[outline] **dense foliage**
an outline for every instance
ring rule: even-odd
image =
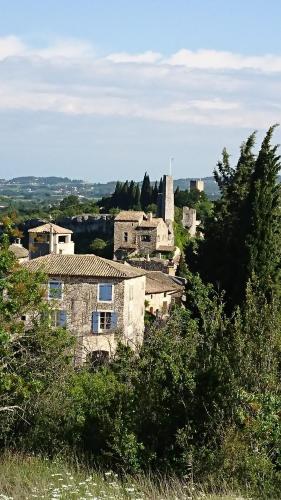
[[[271,145],[273,127],[268,131],[257,157],[253,154],[254,134],[241,146],[241,155],[236,167],[231,168],[226,150],[215,174],[222,195],[206,220],[204,239],[199,239],[194,247],[187,250],[188,262],[181,261],[181,275],[187,279],[185,308],[175,309],[166,323],[154,323],[147,329],[144,343],[137,355],[124,345],[120,345],[114,358],[104,365],[87,365],[76,371],[69,362],[71,340],[66,331],[51,329],[46,319],[42,288],[44,277],[28,274],[17,265],[3,242],[0,255],[0,282],[1,286],[0,319],[1,358],[0,367],[0,394],[3,417],[0,430],[2,450],[9,445],[18,450],[27,450],[52,456],[65,451],[68,455],[74,453],[93,464],[131,473],[148,472],[171,474],[218,488],[225,483],[248,492],[255,498],[278,498],[281,485],[281,461],[280,450],[281,432],[280,409],[281,399],[280,374],[281,344],[280,246],[280,191],[277,182],[279,163],[276,147]],[[22,317],[28,312],[32,316],[30,328],[24,329]],[[105,245],[99,240],[94,240],[95,251],[102,251]],[[191,262],[200,274],[190,271]]]

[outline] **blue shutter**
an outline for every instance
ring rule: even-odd
[[[60,310],[59,313],[59,324],[61,327],[65,327],[66,326],[67,318],[67,312],[64,310]]]
[[[98,333],[99,327],[99,313],[97,312],[93,312],[92,315],[92,332],[94,333]]]
[[[117,314],[116,312],[112,312],[111,315],[111,329],[116,329],[117,327]]]
[[[112,301],[112,295],[113,285],[111,284],[100,284],[99,287],[99,300],[102,301]]]

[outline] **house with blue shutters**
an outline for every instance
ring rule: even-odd
[[[66,327],[77,339],[77,346],[75,354],[75,362],[79,365],[86,361],[101,357],[109,357],[113,355],[116,349],[118,341],[130,346],[135,350],[142,344],[144,328],[145,290],[146,279],[144,270],[93,255],[67,254],[49,254],[23,263],[22,265],[32,272],[42,270],[48,278],[46,285],[46,298],[51,306],[50,322],[55,327]]]

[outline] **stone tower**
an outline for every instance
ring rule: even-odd
[[[173,183],[173,179],[171,175],[164,175],[163,180],[163,192],[160,200],[161,204],[161,216],[165,222],[173,222],[174,220],[174,196]]]
[[[69,255],[74,254],[74,244],[71,240],[72,231],[68,229],[64,228],[52,223],[46,223],[46,224],[33,228],[29,230],[29,254],[31,259],[49,254],[58,254]]]
[[[197,190],[201,192],[204,191],[204,181],[200,179],[195,179],[197,180],[190,180],[190,191],[192,191]]]

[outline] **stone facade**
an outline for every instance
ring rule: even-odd
[[[196,219],[196,209],[190,208],[186,206],[183,207],[183,212],[182,223],[183,227],[187,229],[190,235],[190,236],[194,237],[195,236],[197,231],[197,227],[200,225],[200,221]]]
[[[72,231],[61,227],[56,225],[52,223],[48,223],[41,226],[29,230],[29,254],[31,259],[49,254],[58,254],[67,255],[74,254],[74,243],[71,239]]]
[[[204,191],[204,181],[200,179],[195,179],[197,180],[190,180],[190,188],[191,192],[193,190]]]
[[[114,256],[119,260],[125,258],[129,255],[139,254],[140,255],[149,255],[158,252],[173,252],[174,248],[174,244],[173,233],[162,218],[154,218],[151,213],[147,215],[143,212],[123,211],[116,217],[114,225]]]
[[[80,364],[86,361],[88,355],[96,351],[107,352],[111,357],[115,352],[118,339],[135,349],[143,342],[144,320],[145,276],[141,276],[126,280],[118,278],[102,278],[86,277],[49,275],[49,281],[61,282],[63,289],[62,298],[49,300],[54,311],[66,311],[66,328],[79,340],[75,355],[75,364]],[[106,331],[93,332],[92,318],[94,312],[102,313],[106,312],[115,313],[117,319],[115,327]],[[112,301],[99,301],[99,287],[102,283],[113,285]]]
[[[161,203],[161,209],[159,214],[160,218],[161,216],[165,222],[173,222],[174,220],[174,196],[173,183],[173,179],[171,175],[164,175],[163,180],[163,191],[161,199],[160,197]]]

